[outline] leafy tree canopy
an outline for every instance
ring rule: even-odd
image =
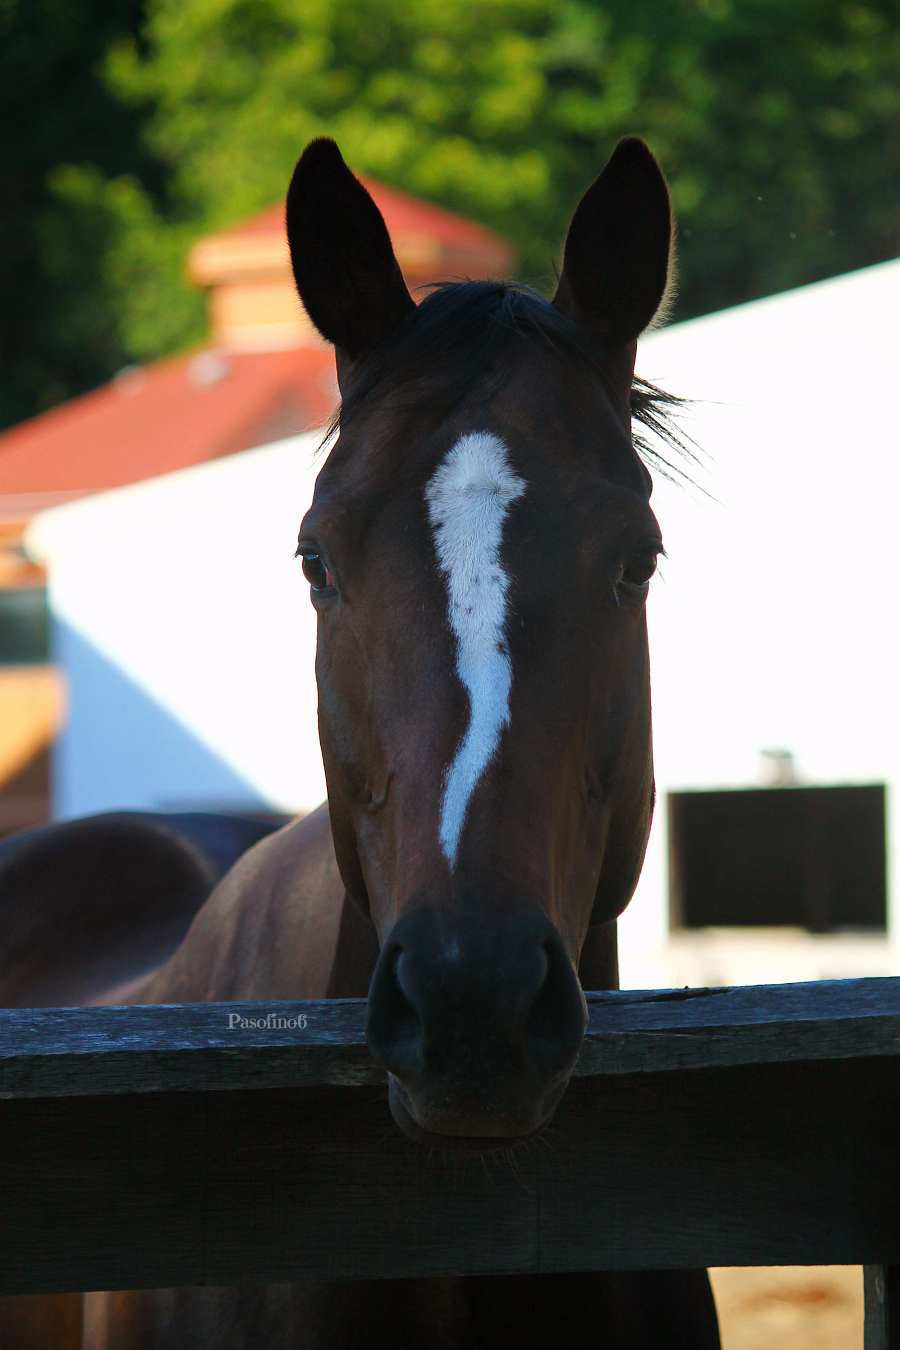
[[[104,221],[103,296],[116,296],[113,326],[121,348],[136,358],[152,357],[195,338],[202,322],[199,301],[181,281],[181,259],[190,239],[262,208],[282,195],[298,153],[312,135],[334,134],[352,167],[465,213],[507,234],[518,247],[523,277],[549,284],[571,209],[622,133],[646,137],[669,175],[680,224],[680,295],[676,317],[688,317],[900,254],[900,24],[896,0],[553,0],[150,0],[143,34],[116,43],[107,62],[107,86],[134,115],[152,106],[144,141],[148,156],[170,167],[164,201],[137,169],[117,177],[100,158],[56,170],[52,182],[59,201],[77,205],[80,219]]]
[[[0,0],[0,427],[100,382],[129,358],[119,331],[118,300],[105,281],[106,258],[117,231],[116,218],[82,191],[67,201],[65,165],[90,164],[95,175],[114,180],[124,174],[135,174],[143,192],[160,193],[165,171],[141,143],[141,129],[148,110],[125,102],[110,89],[101,69],[110,43],[137,34],[142,15],[142,0]]]

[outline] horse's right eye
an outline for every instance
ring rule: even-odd
[[[656,572],[658,555],[656,549],[649,549],[636,556],[623,570],[620,580],[627,585],[639,588],[645,586]]]
[[[302,568],[304,575],[314,591],[320,591],[333,586],[333,577],[318,554],[311,553],[302,555]]]

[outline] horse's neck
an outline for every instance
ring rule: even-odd
[[[366,997],[379,953],[379,943],[374,925],[358,911],[356,907],[345,893],[335,953],[325,997],[329,998]]]
[[[582,948],[578,969],[579,979],[584,990],[613,990],[619,988],[618,956],[617,945],[617,923],[613,921],[604,925],[597,925],[589,928]]]

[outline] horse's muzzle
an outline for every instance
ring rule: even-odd
[[[397,1123],[412,1137],[435,1146],[482,1150],[524,1140],[546,1126],[566,1086],[581,1045],[587,1021],[585,997],[557,929],[537,907],[473,905],[465,916],[454,912],[453,920],[423,904],[397,922],[382,949],[369,992],[366,1036],[374,1057],[391,1075],[391,1109]]]

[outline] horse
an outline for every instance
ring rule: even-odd
[[[655,319],[671,288],[672,216],[665,178],[644,142],[623,140],[573,213],[554,300],[512,283],[463,281],[439,285],[417,306],[406,288],[383,218],[330,139],[312,141],[297,164],[286,198],[287,232],[298,293],[316,329],[335,349],[342,408],[296,548],[317,615],[318,718],[329,800],[318,811],[262,838],[244,853],[199,907],[173,951],[94,990],[89,1001],[105,1004],[366,997],[368,1045],[389,1078],[389,1108],[398,1127],[418,1143],[446,1153],[492,1153],[541,1137],[566,1089],[587,1026],[583,989],[617,988],[616,920],[632,897],[641,870],[654,804],[646,597],[664,543],[650,504],[652,479],[632,437],[632,417],[659,425],[666,397],[634,379],[637,338]],[[717,1350],[720,1335],[706,1271],[439,1278],[90,1294],[84,1297],[84,1350],[289,1350],[481,1350],[547,1350],[565,1342],[611,1350]]]

